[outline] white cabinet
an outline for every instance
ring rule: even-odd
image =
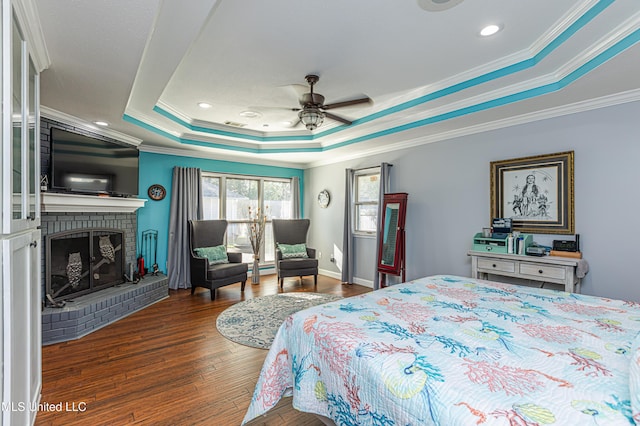
[[[49,65],[34,0],[0,0],[0,41],[1,51],[0,70],[2,75],[1,96],[0,147],[1,156],[0,165],[0,290],[2,297],[0,304],[0,329],[2,340],[0,366],[2,409],[0,417],[0,426],[22,426],[34,424],[41,391],[41,257],[39,172],[40,151],[39,144],[39,72]]]
[[[40,231],[36,230],[13,237],[2,239],[2,301],[3,323],[3,380],[2,425],[30,425],[34,423],[41,390],[41,294],[39,258],[40,248]]]
[[[530,280],[545,283],[551,283],[564,285],[565,291],[579,293],[581,280],[577,272],[578,265],[585,260],[564,257],[546,256],[541,257],[478,251],[471,250],[468,254],[472,260],[472,278],[489,279],[489,275],[505,276]]]

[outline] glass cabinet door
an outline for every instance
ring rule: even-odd
[[[23,119],[22,115],[23,101],[22,78],[22,63],[24,43],[19,29],[14,19],[12,35],[12,109],[11,113],[12,151],[12,162],[11,166],[12,174],[12,219],[23,219],[22,201],[23,183],[23,170],[22,157],[23,153],[22,134],[22,123]]]
[[[33,61],[29,57],[28,80],[28,93],[27,134],[28,158],[27,157],[28,197],[27,215],[30,220],[35,220],[39,215],[38,195],[39,175],[39,153],[37,147],[39,146],[38,142],[39,130],[36,125],[37,121],[36,116],[38,105],[38,86],[37,82],[38,76]]]
[[[35,228],[39,225],[39,126],[38,122],[39,84],[39,77],[36,66],[29,54],[26,42],[15,15],[13,15],[10,39],[3,42],[2,58],[10,67],[10,77],[3,84],[4,90],[2,95],[3,117],[2,166],[3,171],[2,214],[1,233],[8,234]]]

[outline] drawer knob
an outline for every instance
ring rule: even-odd
[[[495,268],[498,266],[495,264],[493,264],[492,267]]]
[[[542,271],[544,270],[540,269],[537,271],[541,274],[544,272]]]

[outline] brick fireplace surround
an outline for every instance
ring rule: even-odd
[[[168,297],[168,280],[166,276],[162,275],[154,277],[148,275],[137,284],[126,283],[74,298],[61,308],[45,307],[42,313],[42,340],[44,345],[77,339],[161,300]],[[42,241],[46,241],[46,236],[57,232],[93,228],[124,229],[125,237],[125,265],[128,272],[130,262],[135,265],[136,249],[136,214],[127,212],[111,213],[89,212],[42,212]],[[42,244],[43,253],[42,278],[42,291],[44,296],[46,290],[45,249],[46,245]]]
[[[137,284],[127,283],[101,290],[97,292],[74,298],[72,302],[68,301],[63,308],[44,307],[42,314],[42,345],[52,344],[79,338],[146,307],[168,296],[168,279],[163,274],[156,277],[147,276]],[[97,228],[122,229],[125,234],[125,265],[128,272],[130,263],[135,264],[136,242],[136,213],[63,212],[42,212],[42,237],[44,242],[48,235],[63,231]],[[45,252],[46,245],[42,244],[43,253],[42,276],[42,293],[44,296],[46,287]]]

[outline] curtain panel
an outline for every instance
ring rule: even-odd
[[[292,203],[293,213],[292,217],[295,219],[301,218],[300,194],[300,181],[298,177],[294,176],[291,181],[292,191]]]
[[[168,246],[168,272],[170,289],[191,288],[190,273],[190,255],[188,221],[192,219],[199,220],[203,217],[201,169],[195,168],[174,167],[171,200]]]
[[[343,283],[353,284],[354,259],[353,222],[354,181],[355,171],[352,169],[346,169],[345,182],[345,199],[344,222],[342,256],[342,274],[341,279]]]

